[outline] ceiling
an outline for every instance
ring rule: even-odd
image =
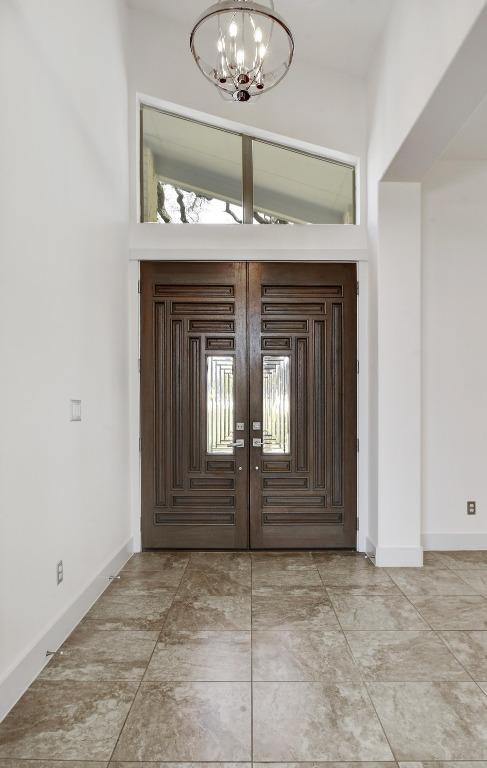
[[[296,56],[323,66],[330,67],[361,78],[365,76],[379,38],[384,27],[394,0],[275,0],[275,10],[284,17],[294,33],[296,46]],[[211,4],[213,0],[127,0],[129,7],[155,12],[185,26],[189,30],[196,19]]]
[[[448,147],[444,155],[445,159],[456,160],[487,160],[487,96],[472,114]]]

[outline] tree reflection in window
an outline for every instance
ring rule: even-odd
[[[243,207],[233,203],[192,191],[163,182],[158,182],[157,189],[157,212],[159,221],[163,223],[180,223],[184,224],[201,223],[243,223]],[[291,222],[254,210],[254,219],[257,224],[287,224]]]

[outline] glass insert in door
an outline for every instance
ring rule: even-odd
[[[233,454],[234,430],[234,358],[230,356],[215,356],[207,356],[207,453],[216,455]]]
[[[290,450],[290,358],[286,356],[264,355],[263,361],[263,454],[287,454]]]

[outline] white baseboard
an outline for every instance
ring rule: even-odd
[[[445,550],[449,551],[460,550],[487,550],[487,533],[426,533],[422,535],[422,541],[423,549],[427,551],[438,551]]]
[[[376,550],[376,546],[374,542],[367,536],[365,539],[365,554],[370,558],[372,562],[375,562]]]
[[[423,564],[423,547],[383,547],[377,546],[375,554],[375,565],[378,567],[421,567]]]
[[[46,650],[56,650],[65,640],[99,597],[109,585],[108,576],[117,573],[127,561],[133,552],[133,542],[132,537],[109,561],[97,575],[74,600],[31,645],[29,649],[19,658],[14,662],[0,681],[0,722],[15,704],[39,674],[47,662]]]

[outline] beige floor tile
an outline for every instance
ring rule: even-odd
[[[284,587],[280,588],[276,587],[254,587],[252,598],[252,630],[297,630],[320,629],[339,629],[339,625],[331,603],[323,588],[305,587]]]
[[[474,682],[370,683],[367,686],[382,724],[397,760],[404,761],[445,760],[483,760],[487,753],[487,698]]]
[[[189,567],[193,569],[227,575],[231,573],[234,579],[240,578],[242,583],[246,583],[250,580],[251,566],[250,552],[196,552],[191,554]]]
[[[234,596],[239,595],[246,596],[250,596],[251,590],[251,584],[250,569],[246,572],[242,572],[238,570],[234,569],[227,572],[220,572],[215,569],[208,569],[192,567],[190,566],[186,571],[178,590],[178,597],[197,597],[206,595],[213,596]]]
[[[475,570],[466,570],[468,569],[457,570],[456,573],[467,585],[473,588],[472,591],[487,597],[487,569],[479,569]]]
[[[167,762],[163,761],[145,762],[120,762],[112,761],[109,768],[251,768],[252,763],[240,762]]]
[[[328,575],[348,573],[352,575],[362,572],[383,572],[383,569],[376,569],[372,562],[362,554],[347,554],[325,553],[313,553],[313,560],[323,580],[327,580]]]
[[[324,585],[337,591],[342,591],[352,594],[401,595],[400,591],[391,578],[384,569],[375,568],[373,565],[367,568],[351,569],[342,571],[335,568],[327,569],[320,568],[320,574]]]
[[[179,630],[251,630],[251,601],[250,597],[240,595],[232,596],[218,596],[201,594],[198,598],[183,594],[182,596],[177,595],[168,614],[164,629],[168,631]]]
[[[400,768],[487,768],[487,761],[424,761],[406,762],[402,761],[398,763]]]
[[[329,587],[328,592],[342,628],[346,630],[365,630],[369,629],[396,630],[403,629],[407,630],[428,629],[428,627],[419,614],[404,596],[350,595]]]
[[[465,681],[470,680],[469,676],[434,631],[347,631],[345,634],[355,659],[362,671],[367,681]]]
[[[312,558],[309,553],[263,554],[258,553],[252,555],[252,583],[253,587],[268,586],[298,586],[321,587],[321,580],[317,569]]]
[[[251,681],[251,637],[249,631],[238,632],[230,631],[201,631],[197,632],[162,632],[145,675],[144,681]]]
[[[448,647],[458,660],[464,667],[474,680],[487,680],[487,631],[444,631],[440,633]]]
[[[103,681],[118,680],[141,681],[157,641],[158,632],[118,631],[107,632],[94,630],[88,625],[80,625],[61,648],[62,653],[55,656],[44,669],[39,679],[56,680]]]
[[[137,690],[138,683],[101,683],[36,681],[0,725],[0,757],[45,759],[50,760],[74,760],[101,761],[109,759]]]
[[[449,567],[450,560],[445,553],[436,551],[423,551],[423,568],[435,568],[444,569]]]
[[[154,571],[164,576],[165,582],[165,586],[177,586],[180,582],[190,557],[189,554],[181,553],[172,553],[144,552],[133,555],[119,574],[123,576],[127,574],[140,574]]]
[[[42,760],[31,759],[27,760],[23,759],[0,759],[0,768],[107,768],[108,764],[106,761],[101,762],[85,761],[72,761]]]
[[[412,597],[411,600],[420,613],[433,629],[446,630],[482,630],[487,629],[487,601],[481,596],[454,596],[444,597],[439,596],[435,597]]]
[[[266,762],[378,760],[387,762],[393,758],[379,722],[364,687],[358,684],[346,683],[332,685],[319,683],[289,682],[255,682],[253,686],[253,744],[255,761]]]
[[[133,593],[126,593],[114,595],[102,595],[89,612],[84,620],[87,625],[99,630],[135,630],[150,631],[161,630],[168,610],[174,598],[174,592],[171,588],[143,594]]]
[[[251,757],[251,696],[249,683],[142,683],[114,753],[114,761],[157,761],[194,762],[249,761]]]
[[[436,596],[465,595],[476,594],[477,590],[470,586],[457,574],[451,570],[402,568],[392,568],[387,570],[391,578],[405,595],[409,597],[420,596]]]
[[[325,761],[313,761],[309,762],[268,763],[253,763],[253,768],[396,768],[396,762],[361,762],[347,761],[341,762]]]
[[[177,583],[172,584],[168,584],[168,577],[164,572],[152,571],[145,571],[143,572],[122,572],[119,574],[120,578],[113,581],[104,594],[112,596],[122,596],[129,593],[143,594],[160,591],[175,594],[178,588],[180,582],[179,575]],[[175,579],[169,576],[170,581]]]
[[[477,550],[475,551],[455,551],[443,552],[441,553],[449,567],[455,570],[482,569],[487,569],[487,550]]]
[[[353,659],[343,633],[336,631],[322,631],[309,630],[305,631],[254,631],[252,638],[252,658],[253,680],[258,681],[323,681],[336,682],[361,680],[360,671]]]

